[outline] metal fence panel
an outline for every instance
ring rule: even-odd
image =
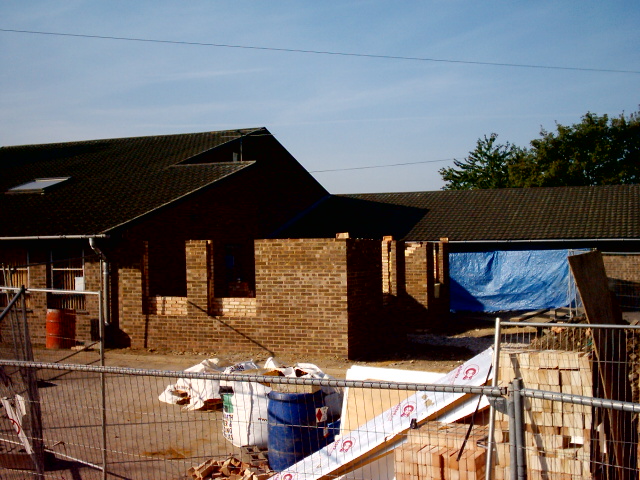
[[[502,326],[500,379],[502,384],[508,384],[518,377],[522,383],[526,472],[529,478],[555,478],[561,475],[567,478],[638,478],[638,427],[635,412],[640,411],[638,385],[638,328],[631,326],[602,326],[583,324],[543,324],[503,322]],[[504,415],[498,419],[497,437],[508,434],[508,418]],[[508,464],[509,452],[503,450],[498,452],[498,458]],[[495,476],[507,478],[510,471]]]
[[[469,394],[472,400],[467,407],[472,414],[477,405],[477,394],[501,395],[503,390],[490,387],[404,384],[334,380],[310,380],[279,377],[194,374],[93,366],[34,363],[27,364],[38,373],[43,422],[43,442],[58,460],[48,462],[44,477],[64,478],[103,478],[102,461],[106,456],[107,478],[154,479],[198,478],[196,473],[210,467],[217,471],[226,470],[221,478],[236,478],[230,474],[244,464],[251,477],[266,478],[275,474],[268,465],[287,471],[293,468],[297,476],[312,476],[315,472],[296,470],[290,463],[310,456],[309,444],[313,449],[334,444],[337,453],[355,447],[354,431],[359,427],[363,436],[372,439],[388,433],[389,421],[399,427],[395,438],[383,438],[372,454],[350,463],[350,478],[392,478],[398,469],[417,474],[419,464],[423,471],[462,468],[483,471],[486,445],[486,420],[478,416],[468,438],[469,422],[446,425],[437,421],[448,419],[441,407],[451,403],[451,398]],[[216,382],[224,389],[232,386],[234,400],[225,404],[225,394],[219,401],[207,402],[199,410],[186,410],[184,405],[162,403],[158,398],[169,386],[176,385],[177,377],[194,381]],[[6,417],[0,424],[0,443],[5,451],[21,446],[14,427]],[[428,401],[434,413],[425,427],[412,429],[410,425],[419,406],[413,403],[417,397]],[[2,470],[2,478],[25,478],[35,473],[25,470]],[[0,365],[6,373],[12,367],[26,368],[24,363],[4,360]],[[347,387],[350,393],[349,413],[342,409],[341,397]],[[101,395],[101,375],[105,376],[106,396],[103,410]],[[266,381],[271,391],[268,402],[263,402]],[[328,476],[341,477],[347,472],[337,470]],[[458,460],[457,455],[466,440],[464,455]],[[278,446],[276,436],[282,437],[285,446]],[[104,429],[101,423],[103,411],[107,415]],[[284,404],[274,406],[274,400],[284,399]],[[333,406],[328,398],[337,394]],[[442,463],[443,455],[448,457],[446,467]],[[102,448],[106,433],[106,450]],[[225,465],[230,458],[237,459]]]

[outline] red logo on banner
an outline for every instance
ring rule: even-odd
[[[414,405],[410,404],[406,404],[408,405],[405,405],[400,416],[403,417],[408,417],[413,413],[415,409]]]
[[[10,422],[13,424],[15,429],[16,429],[18,435],[19,434],[21,433],[21,427],[19,423],[13,419],[9,418]]]
[[[342,443],[342,445],[340,449],[340,452],[346,453],[351,449],[353,445],[353,441],[350,439],[345,439]]]
[[[356,441],[352,437],[347,437],[340,440],[333,442],[328,448],[328,454],[330,454],[334,451],[337,450],[342,453],[347,453],[354,445]]]
[[[465,369],[464,373],[463,380],[470,380],[478,373],[479,369],[480,368],[476,365],[472,365]]]

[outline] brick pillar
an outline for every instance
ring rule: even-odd
[[[121,330],[129,337],[132,348],[146,348],[147,338],[147,322],[145,317],[147,298],[145,291],[146,286],[145,277],[146,254],[145,241],[137,244],[130,243],[120,262],[118,273],[119,317]]]
[[[28,287],[45,289],[48,287],[47,280],[47,274],[48,264],[46,263],[48,259],[48,250],[38,250],[36,251],[30,251],[29,263],[33,264],[29,267],[29,283]],[[40,292],[31,292],[29,295],[29,309],[33,311],[34,317],[45,319],[46,314],[47,304],[47,294]]]
[[[414,302],[414,307],[422,307],[426,309],[427,305],[427,261],[428,253],[427,244],[423,242],[411,244],[408,250],[408,256],[406,259],[406,291],[412,302]]]
[[[211,242],[204,240],[187,240],[186,245],[187,291],[187,310],[189,316],[208,314],[210,310],[209,294],[211,281],[210,273],[211,257]]]
[[[99,296],[91,294],[92,295],[85,295],[85,309],[88,315],[77,315],[76,320],[76,339],[84,341],[94,341],[99,339],[99,327],[98,323],[100,303],[99,302]],[[84,271],[85,277],[85,291],[101,291],[102,275],[101,263],[99,258],[91,257],[85,260],[85,267]]]
[[[384,236],[382,242],[382,290],[383,294],[387,294],[391,295],[392,287],[391,288],[392,275],[391,270],[392,272],[393,265],[391,259],[391,248],[393,237],[389,236]]]
[[[440,313],[448,314],[450,309],[450,288],[449,265],[449,247],[448,238],[441,238],[439,243],[438,256],[437,260],[439,264],[437,281],[441,284],[440,289],[440,297],[438,302],[442,309]]]
[[[434,290],[435,278],[437,274],[436,269],[436,264],[437,246],[432,242],[428,242],[426,245],[426,294],[426,307],[429,308],[434,304]]]
[[[383,339],[388,340],[387,330],[383,328],[381,312],[383,302],[382,293],[382,265],[381,244],[375,240],[352,239],[346,239],[347,281],[348,345],[348,358],[357,358],[367,355],[384,343]]]
[[[384,303],[389,303],[390,300],[396,300],[398,296],[405,292],[405,276],[404,271],[405,267],[404,256],[404,251],[405,245],[403,241],[393,241],[391,236],[383,238],[382,246],[383,284],[383,293],[386,298]]]
[[[29,292],[27,304],[29,327],[32,343],[45,343],[46,333],[46,329],[47,293],[39,292]],[[49,264],[45,263],[49,260],[49,252],[48,248],[37,249],[29,249],[29,265],[28,283],[27,287],[36,288],[48,288],[47,277]]]

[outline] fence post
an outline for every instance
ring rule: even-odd
[[[507,411],[509,426],[509,441],[510,463],[510,480],[517,480],[517,457],[516,434],[515,410],[514,399],[515,396],[513,382],[510,382],[508,386]]]
[[[494,435],[495,429],[495,407],[490,402],[490,412],[488,436],[487,449],[487,454],[485,468],[485,478],[489,479],[493,477],[493,472],[495,449]],[[501,321],[499,317],[496,317],[495,322],[493,362],[493,372],[492,386],[498,386],[500,347],[500,337]]]
[[[33,451],[32,457],[34,462],[35,469],[39,477],[44,477],[45,469],[45,454],[43,436],[41,405],[37,383],[37,375],[33,368],[28,367],[19,369],[25,385],[28,409],[23,420],[23,425],[27,425],[31,440],[31,444]],[[34,361],[32,346],[27,317],[25,295],[25,287],[22,286],[19,292],[21,303],[21,327],[23,338],[21,360],[28,361]],[[15,316],[17,323],[17,312]]]
[[[107,480],[107,419],[106,414],[107,410],[106,399],[106,383],[105,372],[100,372],[101,400],[102,413],[101,417],[102,427],[102,466],[103,472],[102,476],[103,480]],[[105,365],[105,333],[104,314],[102,297],[103,293],[101,291],[98,296],[99,312],[98,316],[100,344],[100,364],[103,368]]]
[[[514,437],[512,441],[510,433],[511,460],[515,457],[516,463],[511,465],[512,479],[527,479],[524,435],[523,404],[521,392],[522,386],[522,378],[515,378],[511,384],[511,390],[513,398],[513,417],[510,411],[510,432],[514,431]]]

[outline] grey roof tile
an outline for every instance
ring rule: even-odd
[[[353,236],[364,238],[379,238],[384,235],[392,235],[398,239],[418,241],[438,240],[445,237],[452,241],[492,241],[580,239],[640,239],[640,185],[617,185],[609,186],[447,191],[357,194],[334,196],[284,233],[289,236],[331,236],[340,231],[350,231]]]
[[[252,165],[251,161],[233,162],[229,151],[219,154],[229,143],[243,136],[266,131],[266,129],[245,129],[225,131],[145,137],[126,138],[37,145],[0,147],[0,237],[66,235],[88,235],[104,233]],[[70,179],[40,194],[6,194],[10,188],[39,178],[70,177]]]

